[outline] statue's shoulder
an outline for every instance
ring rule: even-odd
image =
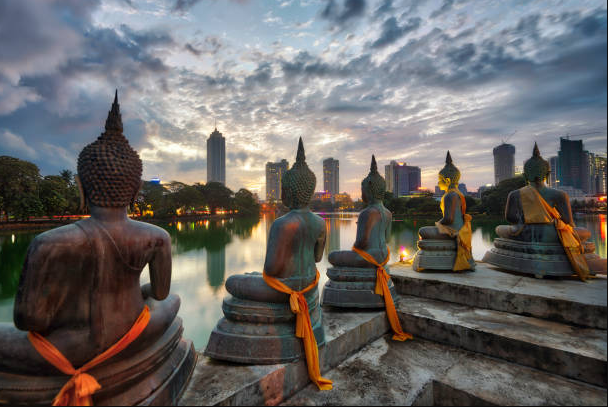
[[[46,231],[36,236],[31,243],[29,249],[30,253],[35,252],[42,255],[47,255],[53,252],[61,252],[65,251],[74,252],[78,250],[81,246],[88,244],[86,236],[82,229],[75,224],[70,224]]]
[[[136,233],[144,234],[152,238],[160,238],[170,240],[170,236],[168,232],[164,229],[158,226],[145,222],[138,221],[130,219],[129,222],[129,226],[134,229]]]
[[[553,198],[562,199],[569,199],[569,197],[567,193],[563,191],[556,189],[548,187],[546,187],[543,192],[549,196]]]

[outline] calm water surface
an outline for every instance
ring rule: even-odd
[[[182,303],[179,314],[184,320],[184,336],[193,340],[197,349],[202,349],[206,345],[211,331],[222,314],[221,303],[226,293],[224,282],[228,276],[253,271],[260,271],[264,261],[267,236],[274,216],[265,215],[258,220],[237,219],[229,220],[167,223],[159,225],[170,233],[172,241],[173,265],[172,291],[181,297]],[[13,301],[27,248],[36,233],[16,233],[12,234],[0,234],[0,322],[12,322]],[[351,249],[356,233],[356,214],[322,214],[326,221],[328,236],[323,260],[317,265],[321,275],[320,286],[327,280],[325,271],[329,265],[326,257],[330,251]],[[429,220],[394,220],[390,242],[391,263],[399,260],[399,252],[404,247],[410,254],[415,252],[418,228],[434,223]],[[473,255],[478,261],[490,247],[495,235],[494,229],[498,221],[473,221]],[[590,229],[599,255],[606,258],[606,215],[590,215],[576,218],[577,225]],[[142,275],[142,284],[150,280],[145,269]]]

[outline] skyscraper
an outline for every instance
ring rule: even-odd
[[[328,158],[323,161],[324,187],[325,191],[330,193],[332,197],[332,202],[334,195],[339,193],[339,161],[332,158]]]
[[[225,153],[225,139],[216,127],[207,140],[207,182],[219,182],[225,185],[226,178]]]
[[[549,160],[551,171],[550,176],[549,174],[548,184],[551,188],[555,188],[559,186],[560,175],[559,164],[559,157],[557,156],[552,156]]]
[[[495,185],[498,185],[500,181],[512,178],[515,176],[515,167],[514,163],[515,147],[510,144],[503,143],[493,149],[495,181]]]
[[[393,163],[392,161],[391,164],[385,166],[385,173],[386,191],[389,192],[393,192],[394,187],[393,184],[394,177],[393,170]]]
[[[415,166],[409,166],[402,162],[391,161],[389,165],[385,167],[385,175],[390,178],[390,184],[392,187],[393,196],[398,197],[408,195],[413,191],[417,191],[421,185],[421,171],[419,167]]]
[[[560,138],[560,151],[558,151],[560,172],[560,187],[570,186],[576,189],[582,189],[583,184],[582,180],[583,174],[583,144],[582,140],[570,140],[566,138]]]
[[[282,178],[285,173],[288,169],[288,161],[284,159],[279,162],[274,163],[270,162],[267,162],[266,167],[266,201],[268,202],[272,201],[276,202],[281,201],[281,184]]]
[[[595,154],[595,175],[594,179],[595,183],[595,190],[597,194],[606,195],[608,190],[607,181],[607,157],[604,155]]]

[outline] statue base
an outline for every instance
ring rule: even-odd
[[[376,278],[377,273],[376,268],[365,268],[343,267],[342,266],[329,268],[326,273],[330,280],[324,286],[321,305],[328,306],[350,308],[385,308],[385,302],[383,296],[375,294]],[[390,279],[388,285],[394,299],[397,293],[394,285]],[[389,268],[385,266],[385,270],[390,274]]]
[[[240,299],[229,295],[223,302],[222,307],[225,317],[220,320],[212,332],[204,354],[210,358],[248,364],[273,364],[293,362],[305,357],[305,352],[302,339],[295,336],[296,315],[291,311],[289,303],[278,303],[262,302]],[[318,289],[316,288],[305,294],[307,301],[314,334],[319,348],[325,344],[325,337],[322,322],[322,311],[319,305]]]
[[[542,278],[546,276],[566,277],[571,276],[576,273],[572,269],[565,251],[560,243],[530,243],[504,238],[496,238],[492,249],[486,252],[482,261],[502,269],[527,274],[533,275],[538,278]],[[601,258],[592,252],[585,255],[593,275],[597,270],[602,268],[602,262],[605,271],[606,260]]]
[[[417,245],[419,249],[415,256],[411,267],[418,272],[426,270],[452,271],[456,259],[457,251],[457,244],[455,239],[424,239],[418,241]],[[475,264],[472,260],[470,270],[475,270]]]
[[[191,341],[182,339],[182,320],[178,317],[163,336],[148,348],[128,358],[112,363],[112,359],[88,371],[103,387],[93,395],[93,405],[176,405],[190,378],[195,366],[197,357]],[[54,398],[68,380],[70,376],[33,376],[0,372],[0,404],[14,404],[51,405]]]

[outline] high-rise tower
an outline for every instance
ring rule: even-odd
[[[332,158],[328,158],[323,161],[324,187],[324,191],[329,192],[331,195],[333,201],[333,196],[339,193],[339,161]]]
[[[501,181],[515,177],[515,167],[514,163],[515,149],[514,145],[503,143],[493,149],[495,181],[495,185],[498,185]]]
[[[407,196],[412,192],[417,191],[421,186],[421,169],[416,166],[409,166],[403,162],[391,161],[389,165],[385,167],[385,172],[387,179],[387,184],[391,186],[391,191],[395,197]]]
[[[207,141],[207,182],[219,182],[225,185],[226,181],[225,149],[225,139],[219,131],[216,128],[210,135]]]
[[[266,201],[270,202],[274,201],[275,202],[281,201],[281,183],[283,175],[287,172],[288,168],[288,160],[283,159],[279,162],[274,163],[270,162],[267,162],[266,167]]]

